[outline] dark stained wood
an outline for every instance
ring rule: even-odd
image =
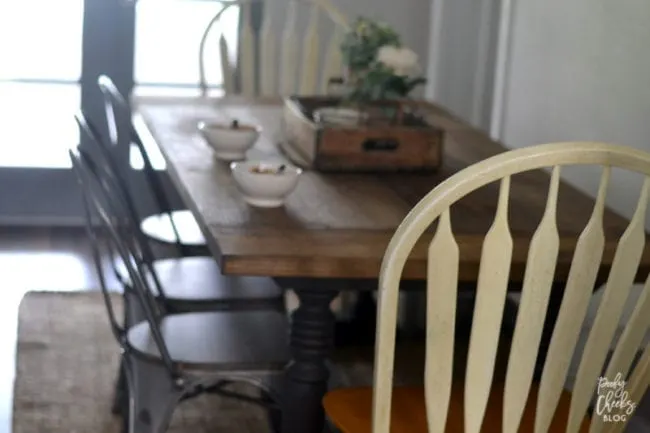
[[[384,251],[397,226],[416,203],[440,182],[465,167],[506,150],[503,146],[436,106],[429,106],[429,120],[445,131],[444,164],[438,172],[422,174],[326,174],[307,170],[284,207],[277,209],[256,209],[245,204],[233,183],[228,164],[216,160],[196,129],[199,120],[236,118],[261,125],[265,132],[249,153],[248,158],[281,158],[276,142],[281,135],[282,106],[276,101],[247,101],[243,99],[145,98],[136,101],[136,124],[142,136],[158,143],[167,161],[169,172],[186,202],[195,214],[210,247],[226,274],[265,275],[280,277],[348,278],[377,278]],[[452,208],[452,223],[461,251],[460,279],[468,281],[476,279],[483,237],[492,221],[496,207],[497,185],[491,184],[466,196]],[[539,170],[514,176],[512,182],[510,223],[515,245],[512,278],[514,282],[522,280],[529,239],[541,218],[550,176],[544,171]],[[556,280],[563,280],[567,275],[575,243],[592,210],[593,199],[563,182],[559,192],[558,225],[561,236],[561,249]],[[604,256],[601,277],[605,276],[612,261],[616,242],[625,229],[627,220],[609,210],[605,214],[606,251]],[[425,278],[426,248],[431,236],[426,233],[419,241],[405,267],[404,277],[412,280]],[[637,278],[643,279],[650,268],[650,249],[646,249]]]

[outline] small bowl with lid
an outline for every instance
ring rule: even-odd
[[[206,121],[198,123],[198,128],[201,134],[207,143],[212,149],[216,158],[225,161],[235,161],[245,159],[246,151],[250,149],[258,139],[261,133],[261,127],[251,124],[242,123],[234,119],[231,123]]]
[[[245,201],[251,206],[269,208],[282,206],[287,198],[295,189],[298,183],[302,170],[283,161],[250,161],[231,162],[231,169],[234,180]]]

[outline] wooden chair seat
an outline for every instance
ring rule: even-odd
[[[173,362],[184,368],[195,369],[206,369],[217,368],[221,371],[248,371],[281,370],[289,360],[288,321],[285,314],[271,310],[260,311],[212,312],[175,314],[163,317],[159,325],[161,333]],[[128,329],[127,339],[129,346],[138,355],[154,361],[162,361],[148,322],[144,321]]]
[[[171,212],[171,215],[166,213],[160,214],[155,214],[143,219],[140,227],[143,233],[149,238],[157,242],[164,244],[176,244],[177,241],[170,218],[172,218],[177,231],[180,243],[192,249],[196,249],[201,253],[196,255],[210,255],[205,239],[195,218],[189,210],[178,210]]]
[[[223,309],[258,309],[262,307],[276,306],[281,310],[284,302],[282,292],[272,279],[265,277],[239,277],[223,275],[216,261],[210,257],[187,257],[156,260],[153,265],[154,270],[158,276],[170,306],[178,312],[183,311],[210,311]],[[123,263],[118,263],[118,273],[124,282],[129,285],[129,279]]]
[[[372,387],[365,388],[344,388],[333,390],[326,395],[323,402],[326,413],[332,422],[344,433],[371,433]],[[393,391],[390,433],[428,433],[423,387],[396,387]],[[503,395],[503,383],[493,385],[488,403],[481,433],[502,433]],[[461,433],[465,431],[463,410],[464,404],[462,382],[453,387],[447,419],[446,433]],[[571,394],[565,391],[562,395],[549,432],[565,432],[569,409]],[[538,389],[536,384],[533,384],[519,430],[524,433],[534,432],[535,408]],[[589,431],[589,418],[585,417],[579,431],[585,433]]]

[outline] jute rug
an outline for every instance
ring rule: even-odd
[[[30,292],[22,301],[19,312],[16,380],[14,394],[13,433],[49,432],[54,433],[118,433],[121,429],[120,418],[111,414],[110,408],[118,362],[118,346],[111,334],[101,294],[97,292],[67,293],[46,293]],[[265,411],[255,405],[211,395],[205,395],[183,402],[175,413],[169,433],[198,433],[219,431],[238,433],[268,432]]]
[[[24,297],[19,310],[18,337],[13,415],[13,433],[121,433],[121,420],[110,411],[118,363],[118,346],[111,334],[101,292],[52,293],[48,292],[30,292]],[[211,433],[215,432],[240,433],[263,433],[269,431],[265,411],[258,406],[213,395],[203,395],[182,403],[175,412],[169,433]],[[372,384],[373,347],[336,349],[333,357],[332,386],[359,386]],[[396,352],[394,384],[422,384],[424,350],[420,343],[399,343]],[[466,347],[456,351],[458,365],[453,369],[461,379],[466,358]],[[498,361],[497,377],[505,372],[504,363]],[[242,384],[239,391],[254,393],[257,391]],[[497,359],[506,360],[505,351]],[[120,296],[116,294],[115,299],[119,306]]]
[[[20,304],[13,414],[13,433],[121,433],[120,419],[111,414],[110,408],[118,362],[118,347],[110,331],[100,292],[57,293],[29,292]],[[176,410],[169,433],[211,433],[220,431],[230,433],[268,433],[265,411],[253,405],[212,395],[204,395],[182,403]],[[370,385],[372,380],[372,348],[337,350],[334,355],[333,383],[340,386]],[[423,354],[421,345],[399,345],[396,356],[395,383],[400,384],[422,383]],[[649,432],[650,398],[646,398],[630,424],[628,432]],[[466,353],[459,353],[459,365],[464,364]],[[241,384],[241,391],[256,392]],[[458,374],[462,377],[462,368],[458,368]]]
[[[17,356],[13,414],[13,433],[20,433],[116,433],[120,432],[120,419],[110,413],[110,408],[118,362],[118,346],[110,332],[104,304],[99,292],[58,293],[29,292],[23,300],[19,312]],[[264,410],[254,405],[213,395],[205,395],[183,402],[175,413],[169,433],[182,433],[225,432],[232,433],[261,433],[269,431]],[[339,384],[370,384],[372,368],[370,362],[360,362],[356,353],[354,359],[345,366],[342,373],[338,373]]]

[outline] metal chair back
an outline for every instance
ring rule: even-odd
[[[131,282],[131,296],[123,296],[125,309],[131,308],[130,302],[134,300],[143,313],[150,328],[152,337],[167,371],[174,377],[179,377],[161,333],[159,323],[165,314],[154,296],[142,262],[138,258],[138,252],[133,249],[133,244],[125,234],[122,225],[123,218],[115,212],[115,207],[110,205],[115,201],[107,195],[107,190],[102,184],[102,178],[95,175],[91,161],[84,157],[78,150],[69,150],[74,172],[81,187],[85,213],[86,229],[90,238],[94,262],[99,279],[113,333],[122,348],[128,350],[126,339],[129,324],[120,324],[115,313],[116,309],[103,272],[102,245],[110,245],[112,251],[116,251],[123,263]]]
[[[168,215],[174,235],[176,248],[180,256],[189,255],[188,247],[182,243],[178,229],[173,221],[172,214],[173,209],[165,191],[161,177],[161,172],[154,169],[147,151],[132,122],[128,121],[129,128],[127,133],[122,127],[122,133],[126,133],[128,139],[123,142],[135,144],[143,160],[143,169],[147,185],[151,192],[158,210],[162,214]],[[120,142],[120,131],[118,119],[118,115],[129,115],[131,110],[128,102],[115,85],[111,78],[102,74],[98,79],[98,85],[103,95],[110,144],[114,149]]]
[[[153,266],[155,256],[147,239],[140,229],[139,218],[134,202],[115,164],[108,154],[110,149],[103,145],[95,127],[86,119],[82,112],[77,112],[75,118],[81,131],[89,136],[92,148],[86,149],[80,147],[74,152],[80,162],[84,164],[88,174],[92,176],[106,199],[106,206],[111,209],[111,213],[119,224],[120,229],[137,259],[146,268],[154,287],[155,293],[163,302],[167,300],[163,287]],[[124,287],[129,287],[132,282],[124,280],[124,271],[118,267],[120,262],[114,251],[110,251],[110,245],[106,245],[112,258],[117,259],[111,262],[115,275],[122,283]]]

